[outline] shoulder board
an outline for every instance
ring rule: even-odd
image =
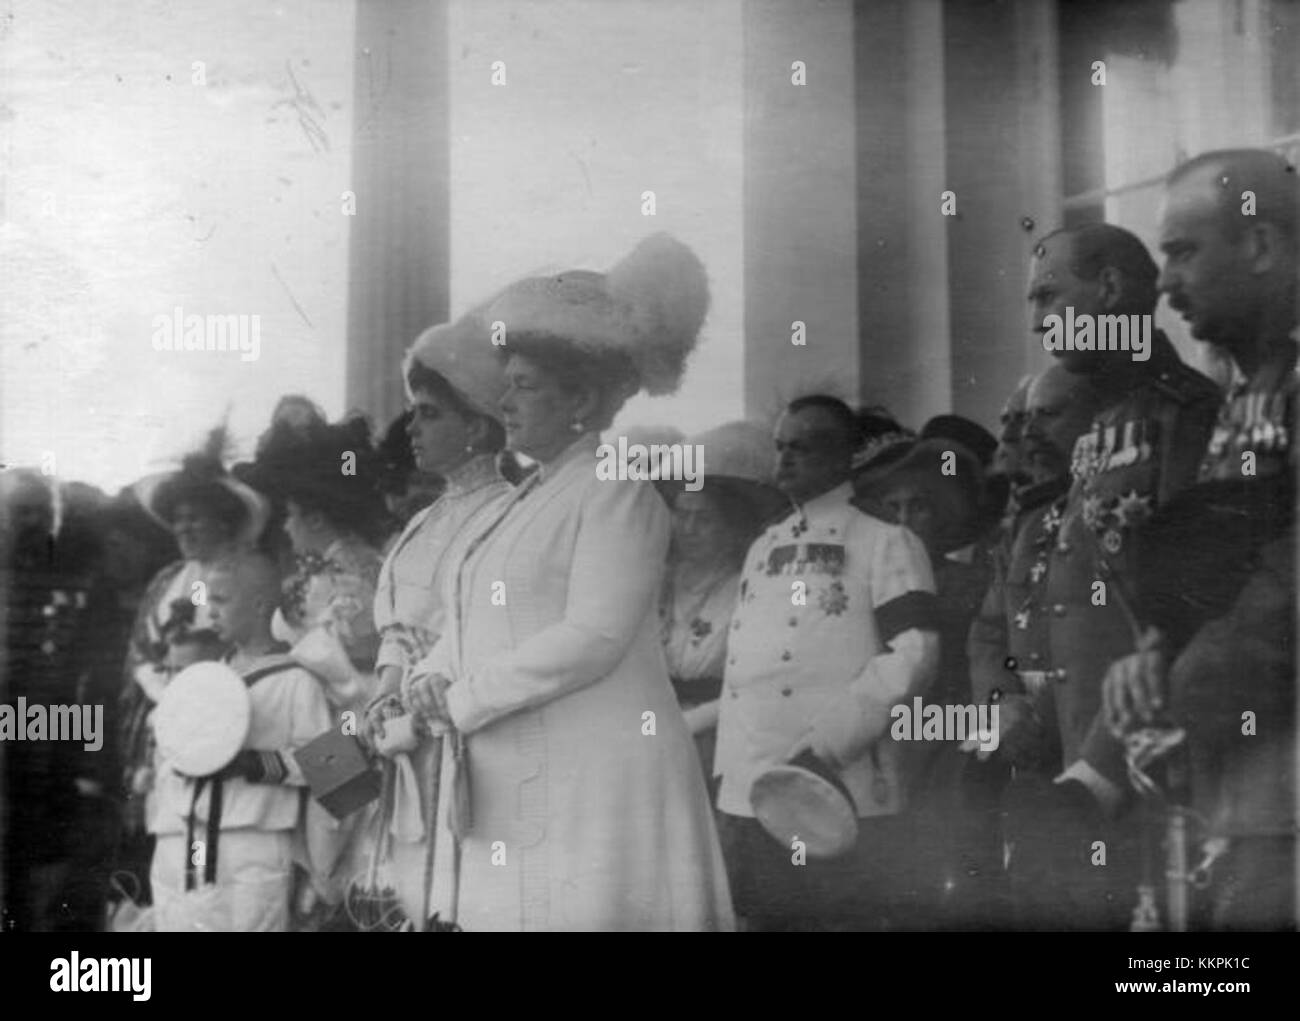
[[[1162,395],[1180,404],[1189,404],[1205,400],[1219,403],[1223,396],[1217,385],[1211,380],[1196,370],[1181,362],[1160,371],[1151,378],[1150,385]]]

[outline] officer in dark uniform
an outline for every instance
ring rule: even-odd
[[[1133,823],[1118,820],[1130,797],[1123,749],[1100,717],[1102,679],[1110,662],[1135,648],[1139,629],[1131,608],[1136,532],[1156,507],[1193,482],[1220,397],[1212,382],[1182,363],[1165,335],[1153,329],[1147,350],[1061,351],[1061,365],[1088,378],[1100,394],[1102,409],[1076,445],[1071,466],[1072,486],[1055,521],[1040,597],[1026,608],[1022,624],[1047,628],[1048,678],[1062,752],[1052,784],[1016,782],[1008,792],[1009,811],[1020,833],[1011,873],[1031,877],[1016,885],[1028,894],[1017,901],[1019,924],[1105,929],[1124,928],[1136,899],[1139,835]],[[1030,288],[1036,332],[1044,332],[1047,315],[1084,315],[1151,316],[1155,308],[1157,268],[1141,242],[1127,231],[1103,223],[1048,235],[1036,248]]]
[[[1238,376],[1220,410],[1193,490],[1176,510],[1151,522],[1152,539],[1162,541],[1166,555],[1149,573],[1166,580],[1148,602],[1159,629],[1150,631],[1141,651],[1116,663],[1105,678],[1106,717],[1118,734],[1152,723],[1185,728],[1192,806],[1206,830],[1200,873],[1209,880],[1209,897],[1204,923],[1213,928],[1290,929],[1295,927],[1295,797],[1296,715],[1294,495],[1296,436],[1298,269],[1300,189],[1294,169],[1276,154],[1253,149],[1204,153],[1176,169],[1169,178],[1160,236],[1166,263],[1159,283],[1196,338],[1214,343],[1232,356]]]
[[[970,814],[984,806],[984,828],[997,837],[992,843],[969,839],[961,842],[971,855],[966,870],[969,885],[987,891],[981,909],[998,928],[1013,924],[1003,866],[1002,793],[1013,771],[1019,784],[1047,785],[1059,770],[1061,755],[1050,681],[1048,618],[1030,611],[1041,600],[1047,565],[1069,484],[1070,451],[1098,409],[1100,397],[1088,378],[1055,363],[1027,386],[1023,433],[1014,452],[1020,483],[1011,496],[1014,513],[992,553],[993,579],[967,641],[974,701],[999,705],[999,745],[987,762],[972,762],[966,771],[964,789]],[[1023,869],[1016,876],[1015,898],[1021,917],[1043,914],[1022,909],[1037,892],[1038,884],[1025,882],[1029,870]],[[986,756],[969,741],[966,749],[977,760]],[[1015,819],[1004,836],[1015,841]]]

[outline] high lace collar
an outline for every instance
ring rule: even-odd
[[[442,496],[459,496],[476,490],[501,479],[496,466],[495,454],[478,454],[444,476],[446,487]]]

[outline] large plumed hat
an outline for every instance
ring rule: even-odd
[[[228,436],[223,425],[210,431],[203,448],[185,457],[180,470],[155,474],[140,480],[132,487],[142,507],[156,520],[170,529],[179,502],[189,501],[234,524],[236,540],[242,544],[254,544],[266,526],[271,510],[269,502],[252,488],[227,472],[222,461]]]
[[[410,368],[416,362],[439,374],[465,402],[474,411],[499,421],[501,413],[498,404],[506,389],[504,370],[492,341],[491,319],[485,316],[485,306],[478,306],[454,321],[434,326],[422,332],[408,350],[403,360],[402,373],[408,398],[413,398],[409,384]]]
[[[636,388],[655,396],[674,392],[679,385],[687,357],[694,346],[709,306],[708,280],[702,263],[687,246],[662,232],[644,240],[605,274],[574,270],[550,276],[527,278],[509,286],[490,303],[486,316],[489,322],[500,321],[505,324],[507,349],[511,333],[541,335],[580,353],[596,357],[622,356],[628,360],[636,372]]]
[[[387,523],[379,487],[382,468],[371,442],[369,424],[364,417],[355,416],[335,424],[312,424],[301,430],[277,427],[245,477],[248,483],[267,495],[283,500],[291,500],[320,509],[337,524],[374,539]],[[344,474],[345,463],[351,469]]]

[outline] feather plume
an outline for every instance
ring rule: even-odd
[[[672,393],[680,383],[687,357],[694,347],[709,307],[708,281],[704,266],[690,248],[664,232],[643,240],[635,249],[608,272],[604,283],[615,303],[627,308],[628,324],[635,335],[629,353],[637,364],[643,386],[650,395]]]
[[[181,471],[186,475],[194,479],[212,480],[225,475],[225,463],[231,451],[231,438],[227,423],[223,422],[209,431],[201,447],[183,458]]]

